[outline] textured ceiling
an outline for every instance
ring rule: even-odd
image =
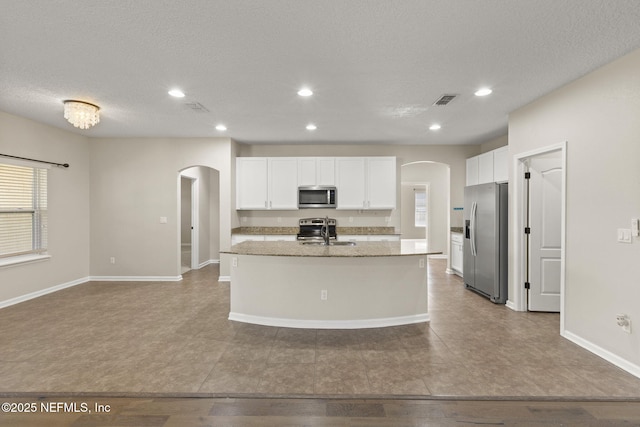
[[[104,137],[195,137],[228,136],[245,143],[377,143],[400,144],[477,144],[506,133],[509,112],[629,52],[640,47],[640,0],[348,0],[173,0],[83,0],[0,0],[0,110],[91,136]],[[81,99],[101,106],[102,122],[88,131],[77,131],[62,118],[62,100]],[[451,93],[460,95],[445,108],[432,105],[441,95]],[[472,95],[479,86],[491,86],[493,94],[483,99]],[[314,90],[314,97],[300,98],[295,92],[305,84]],[[170,98],[166,91],[177,86],[187,94],[183,99]],[[209,111],[195,112],[183,104],[197,102]],[[224,122],[229,129],[221,134],[213,126]],[[443,127],[435,133],[427,128],[436,121]],[[304,129],[311,121],[319,127],[313,132]]]

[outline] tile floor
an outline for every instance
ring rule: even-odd
[[[464,289],[460,278],[444,273],[444,260],[429,260],[431,323],[415,325],[361,330],[310,330],[264,327],[228,321],[229,284],[215,282],[218,274],[216,265],[186,273],[182,282],[90,282],[0,310],[0,393],[76,393],[137,396],[148,393],[170,396],[236,396],[341,397],[437,396],[505,398],[595,398],[640,399],[640,380],[559,336],[558,314],[512,312]]]

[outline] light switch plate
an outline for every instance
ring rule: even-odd
[[[629,229],[618,229],[617,232],[617,241],[623,243],[631,243],[631,230]]]

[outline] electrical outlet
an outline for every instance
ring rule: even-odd
[[[327,290],[321,290],[320,297],[321,301],[322,299],[323,301],[328,299],[328,294]]]
[[[237,257],[233,257],[232,260],[232,265],[233,267],[237,267],[238,265],[238,261]]]
[[[115,264],[116,260],[115,261],[115,257],[110,257],[110,262],[111,264]]]
[[[629,316],[625,314],[617,314],[616,317],[617,325],[621,327],[623,331],[630,334],[631,332],[631,320]]]
[[[425,262],[424,258],[421,258],[419,261],[419,268],[424,268],[425,266]]]

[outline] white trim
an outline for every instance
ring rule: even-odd
[[[229,282],[231,281],[231,277],[229,276],[224,276],[220,275],[218,279],[218,282]]]
[[[211,259],[199,264],[197,269],[200,269],[207,266],[207,265],[214,264],[218,264],[221,262],[218,260]]]
[[[91,279],[88,277],[83,278],[68,282],[41,290],[33,292],[3,301],[0,301],[0,308],[7,307],[13,305],[51,293],[67,288],[88,282]]]
[[[576,335],[566,330],[560,333],[565,338],[585,349],[606,360],[618,367],[639,378],[640,378],[640,366],[620,357],[613,353]]]
[[[562,185],[561,230],[561,282],[560,332],[564,331],[565,317],[565,283],[566,223],[566,205],[567,193],[566,189],[567,173],[567,141],[517,154],[513,158],[513,176],[511,181],[515,184],[510,188],[510,197],[514,202],[510,213],[514,219],[514,226],[510,230],[514,235],[514,265],[512,277],[514,281],[512,288],[513,292],[507,307],[515,311],[527,311],[526,293],[523,286],[525,274],[523,270],[525,251],[525,242],[519,230],[524,230],[524,182],[525,160],[529,158],[555,151],[560,151],[562,158]]]
[[[25,264],[39,262],[49,260],[52,256],[48,254],[28,254],[26,255],[21,255],[8,257],[4,258],[0,258],[0,268],[3,268],[12,266]]]
[[[294,328],[321,329],[354,329],[373,328],[430,322],[430,315],[426,313],[415,315],[389,318],[369,319],[343,320],[309,320],[295,319],[275,318],[242,314],[240,313],[230,312],[228,319],[234,321],[270,326]]]
[[[179,275],[180,276],[90,276],[90,281],[152,281],[150,282],[157,281],[165,282],[174,281],[181,281],[183,276]]]
[[[516,305],[513,301],[509,300],[507,300],[505,306],[506,304],[506,307],[511,309],[515,311],[518,311],[516,307]]]

